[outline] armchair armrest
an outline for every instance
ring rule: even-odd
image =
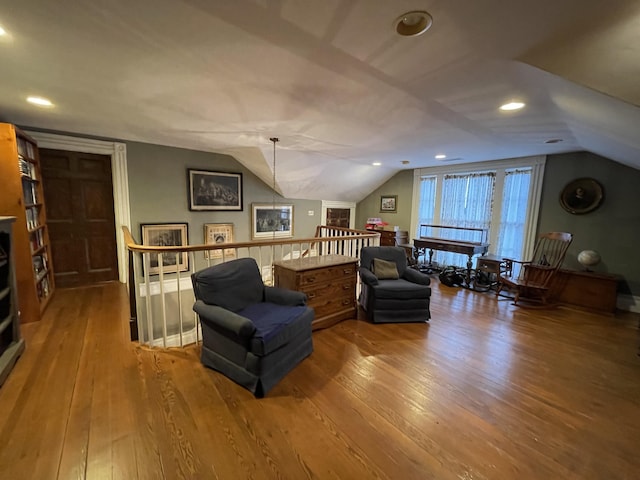
[[[425,285],[430,285],[430,278],[429,276],[411,268],[407,268],[403,274],[402,278],[413,283]]]
[[[360,277],[362,282],[370,286],[374,286],[379,284],[378,279],[370,270],[360,266],[359,271]]]
[[[218,306],[205,304],[202,300],[197,300],[192,308],[200,317],[201,321],[211,324],[217,328],[225,330],[239,337],[247,339],[252,336],[256,329],[253,323],[247,318]]]
[[[265,301],[268,302],[282,305],[295,306],[301,306],[306,305],[307,297],[305,293],[297,291],[276,287],[266,286],[264,291],[265,293]]]
[[[514,273],[514,267],[517,271],[523,267],[532,262],[530,261],[525,261],[519,260],[503,257],[502,261],[499,267],[499,276],[511,277]],[[514,264],[520,265],[520,267],[514,266]]]
[[[530,261],[526,261],[513,259],[507,258],[503,258],[503,262],[510,263],[517,263],[523,265],[533,263]]]

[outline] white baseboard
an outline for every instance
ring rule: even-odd
[[[196,343],[197,339],[202,339],[200,330],[196,336],[196,328],[193,328],[190,330],[182,333],[182,345],[187,345]],[[166,347],[180,347],[180,334],[175,334],[167,336],[166,343]],[[164,347],[165,343],[162,338],[155,338],[151,343],[151,347]],[[200,328],[198,323],[197,329]]]
[[[637,296],[625,294],[619,294],[617,298],[617,308],[621,310],[633,312],[640,313],[640,296]]]

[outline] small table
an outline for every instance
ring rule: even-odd
[[[500,267],[504,258],[489,254],[478,257],[476,263],[476,270],[473,283],[473,289],[479,291],[487,291],[497,286],[498,282],[498,276],[500,272]]]

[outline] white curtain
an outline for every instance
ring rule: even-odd
[[[435,224],[436,188],[436,176],[427,176],[420,179],[420,198],[418,220],[418,231],[416,232],[416,236],[432,236],[433,234],[430,228],[421,230],[420,225],[427,224]]]
[[[440,224],[468,228],[478,228],[488,230],[491,224],[491,219],[493,203],[493,195],[495,184],[495,172],[479,172],[475,173],[444,175],[440,219]],[[443,229],[436,236],[443,238],[449,238],[477,242],[486,241],[481,232],[447,229]],[[452,265],[465,266],[468,259],[466,255],[447,252],[437,251],[434,260],[442,265]]]
[[[531,179],[532,169],[515,169],[506,171],[503,192],[501,215],[496,252],[498,256],[516,259],[521,259],[525,235],[525,223],[527,216],[528,202]]]

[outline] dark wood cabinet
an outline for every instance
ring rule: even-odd
[[[4,382],[20,354],[24,351],[24,342],[21,337],[18,315],[17,295],[14,264],[12,229],[15,219],[14,217],[0,217],[0,386]]]
[[[326,255],[322,256],[279,261],[274,263],[275,286],[303,292],[308,296],[308,305],[314,309],[315,316],[312,326],[313,330],[329,327],[345,319],[357,318],[355,293],[357,278],[357,259],[352,257],[337,255]]]
[[[406,232],[399,232],[387,230],[371,229],[366,229],[369,231],[381,234],[380,235],[380,246],[395,246],[404,243],[408,243]],[[402,233],[406,234],[403,237]],[[396,240],[398,236],[398,241]]]
[[[0,123],[0,176],[2,187],[0,191],[0,214],[15,217],[13,232],[13,254],[18,294],[18,315],[22,323],[38,321],[47,305],[54,290],[54,281],[41,171],[39,161],[39,154],[36,142],[14,125]]]
[[[560,303],[572,305],[604,313],[615,313],[616,309],[618,284],[620,279],[618,275],[605,274],[593,272],[569,270],[560,269],[557,273],[553,283],[552,289],[556,301]]]

